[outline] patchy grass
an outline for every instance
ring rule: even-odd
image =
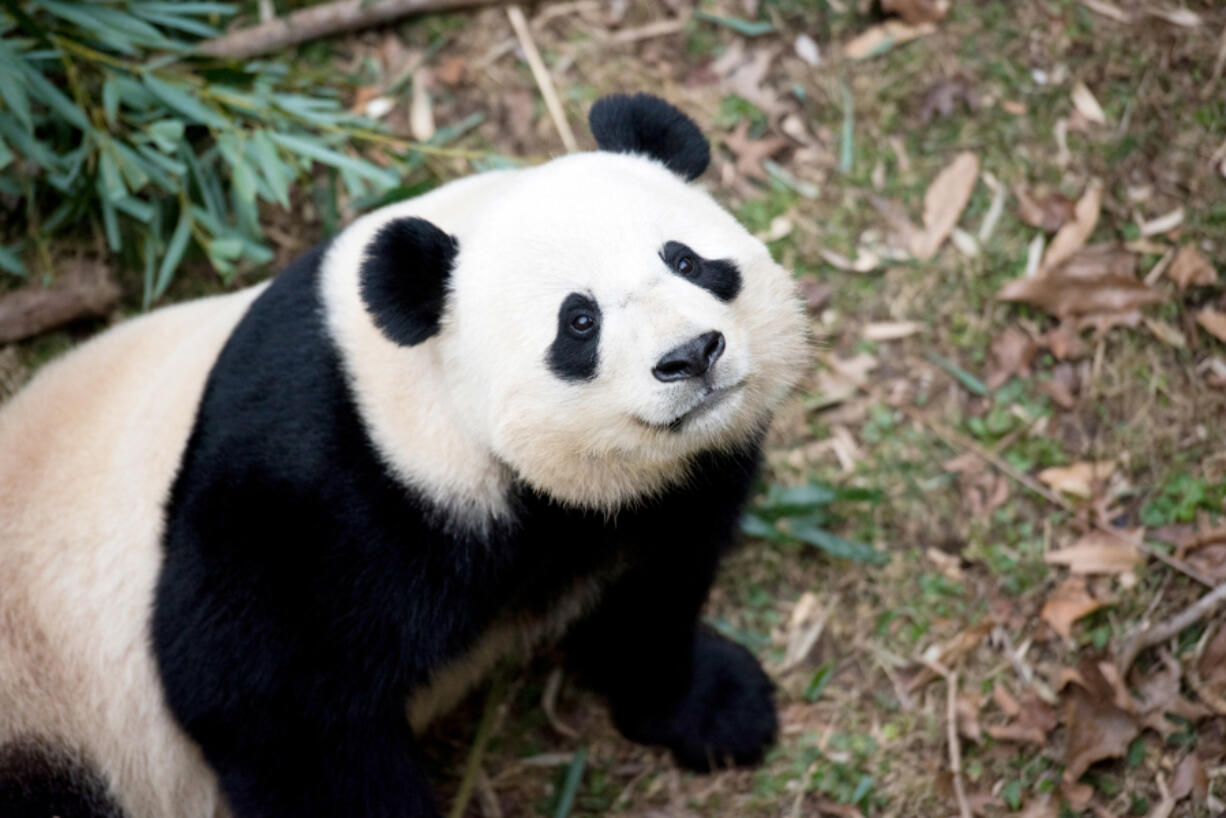
[[[706,180],[713,192],[797,274],[831,286],[829,302],[813,306],[819,362],[772,432],[761,504],[783,488],[816,484],[877,492],[833,499],[815,526],[889,557],[849,561],[797,536],[752,537],[727,566],[707,610],[709,623],[756,651],[778,680],[782,735],[762,767],[703,777],[679,773],[662,754],[620,740],[598,701],[564,680],[551,724],[541,706],[551,659],[512,670],[468,815],[674,816],[941,815],[957,813],[948,754],[945,683],[924,662],[943,662],[960,674],[962,777],[977,814],[1051,816],[1156,814],[1180,763],[1201,758],[1212,799],[1226,800],[1226,720],[1220,715],[1167,715],[1166,736],[1148,729],[1074,782],[1063,781],[1069,731],[1060,688],[1073,670],[1107,659],[1140,622],[1162,620],[1192,602],[1203,589],[1152,558],[1130,572],[1091,577],[1086,592],[1105,604],[1077,621],[1066,643],[1040,615],[1069,572],[1044,558],[1086,532],[1090,519],[1149,532],[1153,546],[1172,554],[1189,532],[1221,526],[1226,489],[1225,394],[1203,368],[1226,357],[1226,346],[1194,325],[1195,311],[1224,303],[1221,284],[1183,293],[1160,280],[1164,300],[1144,312],[1181,332],[1184,348],[1169,347],[1141,325],[1080,334],[1083,351],[1062,361],[1046,348],[992,391],[977,387],[998,367],[992,345],[1009,326],[1038,336],[1056,323],[1037,308],[997,301],[1000,287],[1024,273],[1035,230],[1021,218],[1013,190],[1046,188],[1076,199],[1093,177],[1103,180],[1104,208],[1090,241],[1123,243],[1141,239],[1138,223],[1183,207],[1183,223],[1136,252],[1143,275],[1171,248],[1193,243],[1218,265],[1226,248],[1226,183],[1210,161],[1226,136],[1226,80],[1211,78],[1226,13],[1215,2],[1190,2],[1203,24],[1115,23],[1073,0],[1026,3],[958,3],[932,34],[861,62],[840,59],[838,47],[882,18],[845,0],[761,0],[758,16],[777,30],[754,38],[697,17],[676,34],[602,46],[610,25],[602,9],[541,5],[534,31],[577,132],[589,101],[608,91],[647,89],[676,100],[709,128],[717,155]],[[483,158],[430,157],[415,184],[433,184],[520,157],[533,161],[562,151],[526,67],[501,45],[512,35],[501,9],[427,17],[388,30],[305,46],[301,59],[332,62],[358,85],[387,84],[392,40],[436,68],[461,66],[454,82],[437,78],[431,96],[439,125],[485,115],[458,143]],[[958,224],[974,236],[993,207],[987,173],[1010,192],[995,228],[971,255],[948,243],[929,262],[885,256],[864,273],[833,264],[828,250],[853,260],[898,240],[883,202],[918,224],[928,184],[961,151],[974,151],[984,172]],[[432,765],[442,793],[453,793],[482,711],[479,694],[432,730]],[[1064,495],[1058,504],[1025,486],[1048,467],[1114,460],[1117,475],[1090,498]],[[284,225],[303,245],[353,213],[323,184]],[[749,139],[785,138],[772,158],[786,172],[751,178],[737,170],[733,133],[744,122]],[[993,737],[989,728],[1011,723],[1009,697],[1037,713],[1044,696],[1056,704],[1041,743]],[[827,615],[810,652],[784,669],[797,608],[808,594]],[[1209,618],[1185,630],[1169,645],[1183,672],[1193,668],[1219,621]],[[29,370],[84,335],[80,327],[16,347]],[[869,355],[876,365],[832,401],[829,365]],[[1078,124],[1069,95],[1083,81],[1103,108],[1107,125]],[[616,28],[630,31],[669,15],[665,2],[631,2]],[[915,321],[918,331],[895,340],[869,340],[869,323]],[[974,100],[934,114],[927,102],[954,81]],[[203,275],[180,275],[171,296],[184,299],[218,287]],[[1151,650],[1128,679],[1135,692],[1163,667]],[[793,53],[800,33],[818,42],[823,62],[812,68]],[[723,18],[746,16],[740,1],[701,0],[700,9]],[[1205,801],[1188,797],[1164,815],[1209,815]],[[579,749],[587,753],[569,808],[562,798]],[[1000,459],[1011,475],[965,457],[972,448]],[[406,129],[407,83],[388,126]],[[769,55],[758,75],[746,65]],[[1052,397],[1062,383],[1071,400]]]

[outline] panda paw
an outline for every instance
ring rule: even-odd
[[[696,635],[693,651],[693,672],[689,688],[667,713],[638,708],[615,708],[615,719],[621,732],[635,742],[668,746],[681,766],[700,772],[758,763],[774,741],[777,731],[777,719],[773,699],[773,685],[754,656],[746,648],[703,628]]]

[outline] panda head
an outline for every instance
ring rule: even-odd
[[[806,360],[803,323],[791,276],[771,259],[768,249],[691,181],[703,172],[709,160],[709,145],[693,121],[658,98],[643,95],[606,97],[594,105],[589,120],[601,151],[565,156],[535,168],[507,172],[431,214],[384,219],[367,246],[360,274],[362,301],[387,342],[434,357],[456,423],[506,474],[561,502],[610,511],[685,478],[688,463],[699,453],[743,446],[760,437],[772,411],[797,379]]]

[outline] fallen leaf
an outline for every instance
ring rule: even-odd
[[[890,322],[873,322],[865,325],[862,335],[865,340],[876,342],[898,340],[922,331],[924,325],[911,321],[894,321]]]
[[[1143,322],[1153,335],[1164,344],[1179,349],[1186,348],[1187,344],[1185,337],[1182,331],[1166,322],[1151,317],[1143,317]]]
[[[1104,484],[1113,475],[1115,468],[1115,460],[1078,462],[1066,467],[1052,467],[1045,469],[1038,474],[1038,479],[1056,491],[1080,497],[1088,498],[1092,496],[1095,484]]]
[[[1057,818],[1060,814],[1058,799],[1053,799],[1050,794],[1046,794],[1030,800],[1023,811],[1017,814],[1017,818]]]
[[[1093,786],[1076,782],[1062,782],[1061,793],[1073,811],[1080,812],[1086,808],[1093,797],[1095,790]]]
[[[1082,357],[1085,353],[1084,346],[1081,341],[1075,326],[1069,322],[1063,322],[1056,327],[1050,330],[1036,341],[1046,347],[1058,361],[1065,361]]]
[[[1043,259],[1042,268],[1049,270],[1081,248],[1096,227],[1100,213],[1102,196],[1102,182],[1094,178],[1074,207],[1073,220],[1064,225],[1054,237]]]
[[[1098,14],[1122,23],[1132,23],[1132,16],[1114,4],[1103,0],[1081,0],[1081,4]]]
[[[1046,554],[1043,559],[1049,564],[1064,565],[1074,574],[1118,574],[1133,570],[1144,562],[1145,556],[1139,549],[1117,537],[1098,530],[1093,530],[1078,539],[1073,545]],[[1121,535],[1129,539],[1139,539],[1144,529],[1137,529],[1129,531],[1120,531]]]
[[[1103,244],[1083,248],[1064,258],[1061,263],[1034,276],[1017,278],[1005,284],[998,295],[1001,300],[1030,303],[1057,317],[1126,312],[1163,300],[1163,295],[1149,287],[1135,276],[1135,256],[1117,247]]]
[[[812,315],[819,315],[831,301],[833,294],[833,288],[812,278],[802,278],[799,283],[799,290],[807,310]]]
[[[1055,403],[1063,409],[1068,410],[1075,408],[1077,401],[1077,396],[1080,386],[1080,379],[1075,368],[1070,363],[1062,362],[1053,367],[1051,379],[1038,382],[1037,389],[1052,398]]]
[[[950,0],[880,0],[883,12],[896,14],[906,22],[912,24],[937,22],[944,18],[950,9]]]
[[[1195,245],[1188,244],[1181,247],[1165,272],[1181,291],[1194,286],[1211,286],[1217,283],[1218,277],[1214,267]]]
[[[1065,579],[1048,597],[1041,611],[1041,618],[1048,623],[1057,634],[1068,643],[1072,642],[1071,630],[1074,623],[1079,619],[1097,610],[1108,603],[1096,599],[1089,594],[1084,577],[1071,576]]]
[[[864,59],[884,54],[896,46],[917,38],[936,32],[936,26],[931,23],[922,23],[918,25],[912,25],[894,18],[869,28],[844,45],[843,52],[844,56],[850,59]]]
[[[1100,104],[1084,82],[1078,81],[1074,86],[1071,93],[1071,99],[1077,111],[1087,120],[1096,124],[1106,125],[1106,116]]]
[[[959,693],[955,703],[958,732],[964,737],[975,742],[981,742],[983,732],[978,719],[979,710],[982,704],[978,696],[972,693]]]
[[[1226,544],[1212,544],[1198,549],[1186,557],[1186,561],[1196,570],[1216,582],[1226,581]]]
[[[467,66],[467,59],[461,55],[452,55],[443,60],[436,70],[434,75],[444,84],[450,86],[458,85],[463,80]]]
[[[1194,801],[1202,804],[1206,801],[1209,789],[1209,777],[1202,762],[1194,753],[1190,753],[1180,763],[1177,768],[1170,787],[1171,796],[1177,802],[1191,795]]]
[[[990,390],[995,390],[1006,382],[1015,374],[1028,375],[1031,362],[1038,350],[1038,346],[1027,332],[1014,327],[1009,327],[992,341],[990,349],[994,360],[993,365],[986,374],[986,384]]]
[[[1046,745],[1048,733],[1058,725],[1059,720],[1053,708],[1028,689],[1019,701],[1012,702],[1017,711],[1012,716],[1010,723],[1003,725],[984,725],[983,730],[996,740]],[[999,706],[1000,700],[994,692],[994,696]],[[1009,714],[1004,706],[1002,710]]]
[[[1136,684],[1137,696],[1135,710],[1143,726],[1154,730],[1165,738],[1178,731],[1180,726],[1165,716],[1169,713],[1193,723],[1212,714],[1207,709],[1186,699],[1181,692],[1182,666],[1167,651],[1161,651],[1162,665]]]
[[[765,181],[768,177],[762,165],[763,161],[777,153],[789,144],[783,137],[770,137],[753,139],[748,136],[749,120],[743,120],[732,133],[725,137],[724,144],[735,156],[735,168],[743,176]]]
[[[1184,221],[1184,212],[1182,206],[1153,219],[1138,222],[1138,228],[1142,237],[1151,237],[1172,231]]]
[[[1032,193],[1019,186],[1013,189],[1018,201],[1018,214],[1022,221],[1029,225],[1050,233],[1056,232],[1067,223],[1074,218],[1074,201],[1060,192],[1050,192]]]
[[[820,398],[819,407],[842,402],[856,393],[858,387],[867,382],[868,374],[879,365],[877,359],[865,352],[851,358],[841,359],[832,354],[825,356],[823,360],[826,366],[818,372],[816,383],[816,391]]]
[[[974,112],[978,106],[978,99],[968,80],[962,76],[954,76],[941,79],[929,86],[923,95],[918,118],[926,125],[936,117],[947,117],[953,114],[956,107],[961,104],[969,111]]]
[[[1070,784],[1077,782],[1089,767],[1097,761],[1123,756],[1140,729],[1130,714],[1116,706],[1109,682],[1103,678],[1100,668],[1092,663],[1086,663],[1081,670],[1081,681],[1069,684],[1064,688],[1065,718],[1067,740],[1063,781]]]
[[[796,38],[794,45],[794,50],[797,56],[811,67],[817,67],[821,62],[821,58],[819,46],[813,38],[807,34],[801,33]]]
[[[999,681],[993,685],[992,696],[997,705],[1006,716],[1013,718],[1017,716],[1021,711],[1020,704],[1008,689],[1003,682]]]
[[[1221,698],[1226,696],[1226,627],[1219,625],[1216,632],[1209,641],[1197,662],[1197,669],[1201,682]]]
[[[926,192],[924,200],[923,231],[912,239],[911,250],[917,259],[924,260],[932,258],[953,229],[970,198],[978,177],[980,164],[977,156],[970,152],[962,152],[936,176]]]
[[[780,672],[786,672],[802,664],[811,656],[833,608],[833,604],[821,605],[817,596],[812,592],[804,592],[793,608],[788,625],[787,647]]]
[[[1196,321],[1204,329],[1219,340],[1226,342],[1226,314],[1218,311],[1210,307],[1206,307],[1196,313]]]
[[[1200,27],[1203,23],[1201,17],[1191,10],[1184,8],[1156,8],[1152,7],[1146,10],[1149,15],[1183,27]]]

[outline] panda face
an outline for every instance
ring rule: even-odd
[[[805,358],[801,317],[790,276],[771,260],[768,250],[708,196],[654,162],[628,155],[598,153],[569,156],[517,174],[499,189],[496,204],[469,215],[470,230],[456,230],[459,248],[439,336],[449,386],[464,423],[510,471],[537,489],[567,503],[614,510],[683,477],[688,459],[701,451],[734,447],[759,433],[781,397],[798,377]]]

